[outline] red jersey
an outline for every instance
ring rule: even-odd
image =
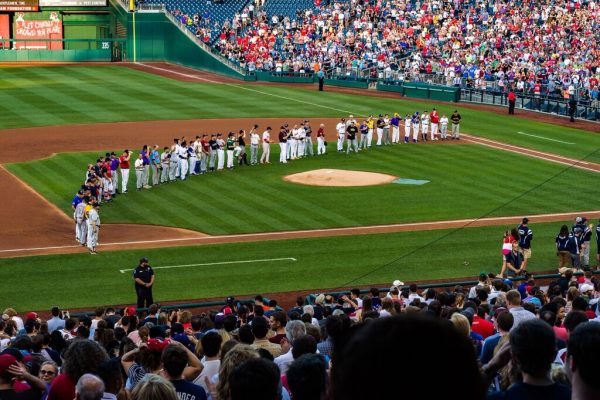
[[[119,164],[121,169],[129,169],[130,166],[129,161],[128,161],[126,156],[122,155],[119,158],[119,160],[120,164]]]
[[[317,132],[317,137],[324,137],[324,130],[323,128],[319,128]]]
[[[430,115],[431,123],[434,124],[432,123],[438,124],[439,122],[439,115],[437,111],[432,111],[432,113]]]

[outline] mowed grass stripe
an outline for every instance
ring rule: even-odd
[[[231,174],[230,178],[235,189],[240,191],[236,194],[243,197],[245,203],[251,208],[247,213],[251,215],[255,209],[264,209],[268,211],[260,218],[274,230],[288,230],[300,226],[312,227],[316,228],[320,227],[320,222],[312,217],[311,213],[301,214],[297,212],[298,201],[288,197],[284,198],[279,197],[275,198],[271,190],[265,191],[260,189],[260,179],[251,180],[244,178],[242,174],[235,175]],[[290,220],[290,224],[286,223]]]
[[[131,107],[125,102],[111,95],[103,95],[100,93],[106,93],[101,86],[89,83],[89,75],[82,74],[80,69],[73,69],[70,74],[70,80],[64,80],[62,84],[69,88],[66,93],[84,104],[96,117],[102,121],[126,121],[131,113],[135,111],[143,114],[145,110],[141,109],[137,110]],[[151,117],[148,113],[147,118]]]
[[[61,110],[55,109],[53,105],[41,100],[39,96],[33,95],[27,92],[25,94],[21,93],[21,89],[13,86],[8,80],[6,84],[12,86],[11,88],[0,91],[0,102],[14,113],[27,115],[27,121],[36,121],[35,125],[56,125],[68,123],[70,117],[64,114],[64,118],[60,116],[62,114]],[[22,126],[26,126],[21,119],[12,120],[8,123],[4,122],[7,118],[3,115],[0,120],[0,127],[6,128],[9,125],[18,127]]]
[[[45,87],[22,87],[21,90],[34,96],[41,99],[45,99],[48,104],[52,104],[56,107],[60,108],[68,112],[74,120],[87,120],[93,122],[101,121],[92,113],[87,111],[87,107],[75,107],[80,105],[71,97],[67,95],[64,90],[60,95],[57,95],[52,91]],[[42,78],[47,78],[48,76],[40,74],[34,70],[29,73],[34,77]],[[63,79],[61,86],[66,82]]]
[[[164,119],[164,116],[156,116],[159,112],[168,115],[178,115],[182,109],[189,107],[185,97],[175,92],[164,90],[159,85],[149,85],[139,81],[132,80],[117,88],[110,88],[110,90],[117,91],[119,97],[128,99],[127,103],[146,114],[150,116],[154,116],[154,119]],[[92,72],[88,70],[80,70],[81,73],[89,76]]]

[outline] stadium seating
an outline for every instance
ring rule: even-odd
[[[269,17],[274,15],[281,16],[286,16],[291,18],[295,17],[297,12],[311,9],[315,8],[315,4],[314,0],[296,0],[292,1],[288,0],[267,0],[263,7],[263,11],[265,11]]]

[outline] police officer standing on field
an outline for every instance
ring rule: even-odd
[[[134,271],[133,275],[135,283],[135,287],[137,298],[137,309],[147,307],[153,304],[152,287],[154,283],[155,276],[152,268],[148,263],[148,259],[144,257],[141,258],[138,266]]]

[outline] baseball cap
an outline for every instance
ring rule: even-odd
[[[588,283],[584,283],[580,288],[580,292],[583,293],[594,290],[594,286],[593,285]]]
[[[26,314],[26,319],[30,319],[34,320],[38,319],[38,314],[34,312],[30,312]]]
[[[575,222],[578,223],[578,224],[583,222],[582,217],[578,216],[577,218],[576,216]]]
[[[143,257],[141,258],[140,259],[140,263],[144,262],[148,262],[148,258],[147,257]]]
[[[393,286],[397,287],[401,286],[404,286],[404,282],[403,282],[399,280],[394,280],[392,284]]]
[[[136,312],[137,311],[135,307],[131,306],[129,306],[125,308],[124,311],[127,315],[134,315]]]
[[[1,355],[0,356],[0,374],[1,374],[8,370],[8,369],[11,365],[16,364],[17,361],[15,357],[9,354],[3,354]]]
[[[522,219],[522,223],[527,224],[529,221],[530,220],[526,217]]]
[[[232,314],[232,310],[231,307],[227,306],[223,308],[223,314],[226,315]]]

